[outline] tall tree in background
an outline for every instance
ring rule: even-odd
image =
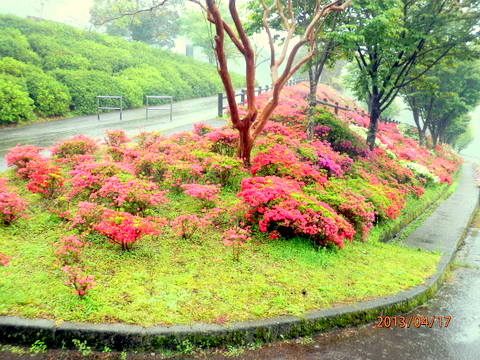
[[[382,113],[393,101],[401,89],[408,85],[426,73],[445,57],[454,51],[461,49],[467,52],[466,45],[478,38],[479,31],[478,22],[480,12],[480,2],[474,0],[356,0],[349,9],[346,15],[350,18],[337,34],[343,50],[357,66],[354,90],[357,96],[367,102],[370,115],[370,122],[367,140],[370,149],[374,148],[379,118]],[[423,71],[413,71],[420,66]]]
[[[181,33],[187,37],[191,41],[193,46],[200,48],[201,52],[206,56],[210,64],[215,64],[216,60],[216,56],[214,48],[214,32],[215,30],[213,26],[206,18],[205,14],[199,11],[188,11],[181,17]],[[233,43],[229,42],[225,44],[224,50],[227,60],[238,58],[241,55]],[[221,13],[224,14],[229,11],[221,7]],[[235,26],[229,20],[228,25],[231,27]]]
[[[454,143],[457,137],[467,130],[468,124],[468,112],[480,103],[480,63],[472,61],[459,61],[455,59],[440,63],[431,71],[414,82],[403,90],[403,96],[407,101],[412,111],[421,143],[426,144],[425,136],[427,128],[432,136],[433,147],[439,142]]]
[[[174,45],[174,40],[180,33],[181,29],[178,10],[179,3],[177,0],[152,5],[152,1],[146,0],[94,0],[90,13],[91,17],[90,22],[96,26],[105,26],[105,30],[109,35],[120,36],[133,40],[144,42],[152,45],[156,45],[167,48],[172,48]],[[147,11],[137,11],[142,9]],[[127,14],[132,16],[123,16]]]
[[[250,39],[246,32],[244,24],[240,18],[235,0],[228,0],[229,17],[234,25],[230,26],[227,19],[223,17],[219,9],[219,2],[214,0],[189,0],[198,5],[203,10],[208,21],[214,25],[214,47],[218,72],[223,83],[230,111],[230,115],[233,126],[238,130],[240,139],[237,156],[243,160],[245,166],[250,166],[251,153],[255,140],[262,131],[278,103],[281,90],[294,73],[300,69],[314,54],[314,45],[315,39],[329,14],[344,10],[353,0],[316,0],[313,7],[313,11],[307,14],[306,24],[308,24],[299,35],[297,31],[298,25],[293,9],[292,0],[287,0],[285,4],[279,0],[261,0],[262,14],[262,23],[269,41],[270,59],[270,68],[272,79],[272,96],[262,108],[258,108],[255,97],[255,62],[256,56]],[[246,115],[241,115],[235,97],[235,91],[231,79],[225,51],[225,39],[231,40],[245,61],[246,94],[248,99]],[[270,23],[271,19],[277,17],[281,18],[282,30],[287,33],[279,49],[275,46],[275,40]],[[112,21],[123,16],[136,14],[159,8],[164,2],[154,1],[150,8],[137,8],[132,11],[120,12],[118,16],[111,16]],[[298,52],[306,45],[308,49],[306,53],[302,55]]]

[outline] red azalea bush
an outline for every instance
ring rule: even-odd
[[[25,216],[24,212],[27,206],[27,202],[22,198],[15,192],[7,188],[7,178],[0,178],[0,224],[9,225],[20,217]]]
[[[303,192],[298,182],[274,176],[256,177],[242,180],[242,190],[239,194],[250,208],[246,218],[253,224],[257,224],[261,232],[277,231],[284,235],[298,234],[310,238],[315,244],[323,246],[334,245],[340,248],[344,246],[344,239],[352,239],[355,232],[351,224],[338,214],[327,204],[319,201]]]
[[[156,234],[157,232],[152,222],[147,219],[124,212],[108,210],[102,215],[104,219],[92,227],[99,233],[107,237],[111,243],[120,245],[123,250],[131,250],[134,243],[140,239],[145,235],[149,235]]]
[[[27,185],[27,189],[32,192],[41,194],[44,198],[50,199],[58,195],[63,187],[64,179],[58,167],[51,164],[46,160],[34,160],[29,162],[25,169],[28,174],[29,183]]]

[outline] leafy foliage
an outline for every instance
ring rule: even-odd
[[[44,117],[65,115],[68,111],[73,110],[78,114],[90,114],[96,111],[96,95],[122,95],[125,108],[142,106],[145,95],[172,95],[176,101],[197,96],[211,95],[222,90],[222,86],[214,67],[194,60],[137,42],[131,42],[113,37],[80,30],[61,24],[44,21],[37,21],[2,15],[0,21],[0,122],[11,123],[34,119],[34,114]],[[239,76],[232,74],[232,78],[236,87],[242,86],[242,82]],[[131,26],[139,25],[134,22]]]

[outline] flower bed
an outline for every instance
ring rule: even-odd
[[[166,324],[199,321],[222,322],[283,314],[298,314],[311,309],[388,294],[420,283],[434,270],[438,256],[367,240],[373,226],[387,223],[401,215],[407,201],[422,201],[422,194],[452,181],[452,176],[461,161],[445,147],[428,152],[413,141],[402,136],[393,124],[380,126],[380,147],[371,152],[365,148],[360,136],[368,121],[356,113],[343,113],[337,118],[319,107],[311,120],[315,123],[314,139],[306,137],[306,85],[297,85],[283,91],[282,102],[254,148],[252,167],[246,170],[234,155],[238,134],[228,127],[214,129],[201,123],[194,130],[165,137],[155,133],[144,133],[130,141],[120,130],[109,132],[103,144],[81,135],[54,145],[51,160],[38,155],[41,149],[28,145],[15,147],[7,156],[8,164],[15,168],[8,173],[12,184],[0,186],[0,207],[2,195],[10,216],[0,230],[1,261],[10,267],[1,267],[0,285],[4,290],[0,296],[0,314],[52,317],[71,320],[139,322],[143,324]],[[266,101],[269,95],[264,93],[257,101]],[[22,219],[25,211],[31,219]]]

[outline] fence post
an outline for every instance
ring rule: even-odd
[[[245,97],[246,93],[245,89],[241,89],[240,100],[241,100],[241,104],[244,105],[245,103]]]
[[[258,94],[259,96],[262,92],[262,88],[260,85],[258,88]]]
[[[338,106],[338,102],[335,102],[335,111],[334,109],[335,114],[338,114],[338,109],[339,111]]]
[[[223,93],[219,93],[217,94],[218,104],[218,117],[223,117]]]

